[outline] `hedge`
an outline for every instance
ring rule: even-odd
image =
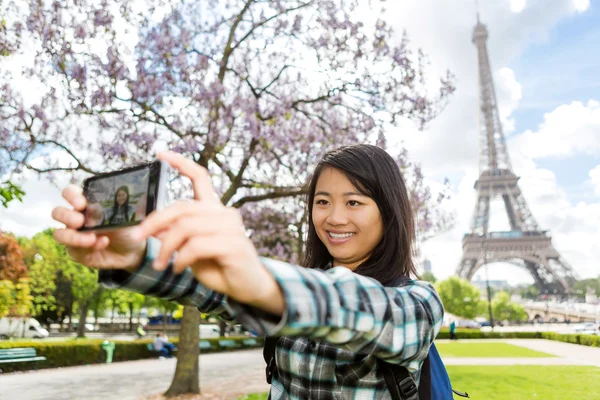
[[[514,338],[521,339],[544,339],[564,342],[588,346],[595,347],[600,347],[600,336],[580,334],[560,334],[552,332],[484,332],[477,330],[462,329],[456,331],[456,334],[459,339],[510,339]],[[443,328],[435,339],[449,339],[449,331]]]
[[[106,359],[106,355],[101,346],[103,339],[74,339],[65,341],[43,341],[39,340],[25,341],[0,341],[0,349],[13,348],[35,348],[38,355],[46,357],[46,360],[37,362],[37,369],[85,365],[103,363]],[[112,340],[115,344],[115,350],[113,354],[113,362],[155,358],[156,354],[149,350],[147,344],[154,340],[144,340],[124,341]],[[252,345],[242,343],[249,337],[228,337],[226,338],[219,338],[201,339],[211,343],[211,349],[202,349],[201,353],[216,352],[226,350],[219,345],[219,340],[227,339],[236,342],[238,348],[249,348],[263,346],[263,338],[255,338],[258,344]],[[5,372],[22,371],[36,368],[33,362],[22,362],[20,363],[12,363],[0,364],[0,371]],[[180,342],[177,337],[170,341],[176,345]]]
[[[542,339],[542,332],[485,332],[477,330],[463,329],[457,329],[456,334],[459,339],[505,339],[509,338],[532,339]],[[449,332],[447,329],[442,329],[439,333],[436,339],[450,339]]]

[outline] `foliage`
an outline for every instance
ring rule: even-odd
[[[426,272],[421,275],[421,279],[424,281],[426,281],[434,284],[437,282],[437,278],[435,276],[432,272]]]
[[[473,319],[482,313],[484,304],[481,299],[481,295],[479,290],[466,280],[453,276],[445,280],[437,282],[436,287],[446,311],[457,316],[469,319]]]
[[[560,334],[552,332],[491,332],[469,329],[457,329],[456,333],[459,340],[462,339],[544,339],[595,347],[600,347],[600,336],[595,335],[577,334]],[[449,333],[448,329],[442,329],[438,334],[435,340],[445,339],[449,339]]]
[[[14,305],[16,300],[14,294],[14,285],[12,281],[6,280],[0,280],[0,318],[7,316],[10,312]]]
[[[23,197],[25,193],[20,187],[14,184],[10,180],[5,182],[0,182],[0,200],[1,206],[6,208],[11,201],[15,200],[22,201]]]
[[[459,340],[462,339],[534,339],[541,339],[544,332],[495,332],[483,331],[476,329],[457,329],[456,334]],[[448,339],[450,338],[448,329],[442,329],[438,334],[435,340]]]
[[[16,284],[19,279],[27,276],[27,267],[23,260],[23,253],[19,245],[17,238],[10,234],[0,231],[0,280],[9,280]]]
[[[29,280],[26,278],[20,278],[16,284],[9,280],[0,280],[0,318],[5,316],[10,317],[27,317],[31,315],[32,307],[32,297],[30,294],[30,289]]]
[[[529,318],[523,306],[517,303],[511,302],[510,295],[506,292],[503,291],[496,293],[492,301],[492,311],[494,319],[502,321],[525,321]]]
[[[588,290],[596,291],[594,292],[600,296],[600,276],[596,278],[589,278],[578,281],[573,285],[572,292],[577,293],[578,297],[584,297]]]
[[[46,322],[45,318],[61,321],[66,315],[71,313],[75,302],[80,307],[87,307],[88,302],[92,300],[98,288],[97,277],[97,271],[77,263],[69,256],[64,246],[56,242],[53,237],[53,229],[48,229],[37,234],[30,240],[21,237],[21,242],[26,254],[26,262],[28,262],[31,280],[31,290],[33,297],[33,307],[35,316],[43,316],[42,320]]]
[[[538,288],[533,284],[523,288],[519,291],[519,293],[523,299],[527,299],[536,300],[538,299],[540,293]]]

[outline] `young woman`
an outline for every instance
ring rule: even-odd
[[[135,208],[129,204],[129,188],[126,184],[119,187],[115,193],[113,205],[108,214],[105,220],[105,224],[112,225],[118,225],[127,223],[133,221],[135,216]]]
[[[171,152],[158,155],[191,180],[196,200],[181,202],[150,215],[137,227],[115,231],[102,236],[75,231],[83,221],[78,211],[85,207],[85,199],[73,188],[66,189],[64,195],[75,210],[56,208],[52,217],[68,226],[55,232],[56,239],[68,246],[71,255],[81,263],[101,269],[101,280],[106,284],[145,293],[159,293],[164,297],[197,306],[201,311],[236,320],[259,334],[279,337],[275,356],[277,368],[271,387],[271,398],[349,399],[354,398],[375,399],[390,398],[380,366],[380,360],[405,366],[417,383],[423,361],[442,324],[443,308],[435,289],[428,283],[409,279],[417,275],[411,256],[414,236],[413,216],[406,186],[398,167],[386,152],[374,146],[356,145],[329,152],[317,166],[309,186],[308,203],[308,234],[304,267],[260,258],[245,232],[240,213],[220,203],[211,185],[207,172],[192,161]]]

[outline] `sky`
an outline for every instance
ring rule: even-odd
[[[597,48],[600,38],[600,4],[589,0],[479,0],[480,19],[489,30],[488,48],[507,145],[514,171],[520,178],[520,187],[539,226],[552,234],[554,246],[582,278],[600,275],[600,174],[600,53]],[[476,21],[475,0],[421,0],[417,1],[387,1],[386,17],[399,34],[406,29],[414,48],[422,48],[430,60],[430,77],[442,76],[448,68],[456,76],[457,90],[442,114],[420,132],[408,122],[387,132],[390,143],[407,147],[412,160],[422,165],[427,181],[433,188],[440,187],[446,177],[452,184],[453,196],[447,207],[456,214],[456,225],[452,230],[429,240],[421,246],[421,253],[431,261],[434,274],[440,279],[454,274],[462,253],[462,236],[468,232],[476,197],[473,186],[478,176],[478,98],[476,50],[470,39]],[[29,236],[51,226],[59,226],[50,219],[51,208],[64,204],[59,190],[68,183],[64,177],[54,184],[32,177],[23,185],[27,195],[23,203],[14,203],[6,210],[0,210],[0,229]],[[508,280],[512,284],[534,281],[525,270],[503,264],[491,264],[488,269],[490,279]],[[492,209],[492,230],[502,230],[506,223],[497,207]]]
[[[551,233],[553,244],[581,278],[600,275],[600,177],[600,52],[596,51],[600,38],[600,4],[584,0],[480,0],[480,18],[489,30],[488,49],[501,116],[511,162],[529,207],[541,228]],[[434,187],[448,177],[453,187],[453,197],[448,208],[456,212],[457,220],[454,229],[423,244],[421,250],[423,256],[431,260],[434,274],[441,279],[454,273],[462,255],[462,236],[469,231],[476,198],[473,186],[478,176],[478,98],[476,49],[471,40],[476,18],[475,0],[422,0],[418,2],[397,2],[390,6],[388,14],[396,29],[407,29],[413,44],[427,52],[432,71],[440,75],[449,68],[457,77],[457,91],[445,111],[421,133],[408,123],[387,136],[405,145],[412,159],[421,163],[429,183]],[[527,270],[500,263],[488,265],[489,279],[500,279],[515,283],[534,283]],[[509,224],[499,204],[493,203],[490,230],[505,230]],[[481,269],[477,276],[484,277]]]

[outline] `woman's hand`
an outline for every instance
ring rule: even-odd
[[[284,307],[283,296],[275,280],[262,264],[252,243],[245,233],[243,222],[238,210],[223,206],[213,188],[207,170],[193,162],[175,153],[168,152],[159,154],[158,158],[165,161],[191,180],[194,192],[194,199],[176,203],[160,211],[154,212],[135,228],[133,235],[137,240],[142,241],[153,235],[161,240],[161,248],[153,267],[159,270],[165,269],[173,252],[177,252],[174,262],[174,272],[179,273],[189,266],[197,280],[205,286],[230,297],[239,302],[258,307],[277,315],[282,315]]]
[[[53,233],[56,241],[65,245],[70,255],[75,261],[93,268],[104,269],[125,269],[132,271],[138,268],[143,261],[146,249],[146,241],[132,238],[131,233],[131,228],[116,229],[99,233],[89,232],[81,232],[77,230],[84,225],[85,219],[83,212],[86,208],[87,202],[80,189],[74,186],[70,186],[63,190],[63,196],[73,208],[57,207],[52,211],[52,217],[57,221],[65,224],[66,229],[58,229]]]

